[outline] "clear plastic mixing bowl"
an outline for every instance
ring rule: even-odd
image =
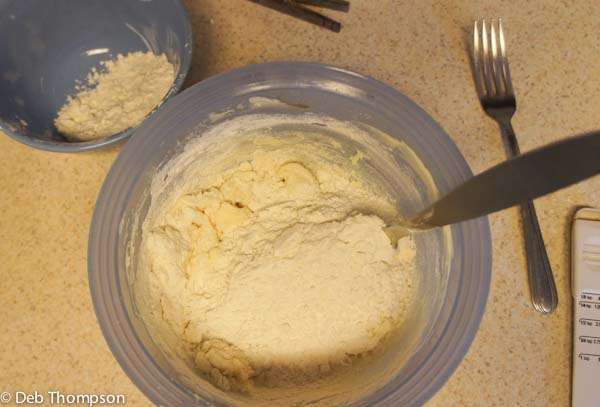
[[[395,164],[406,177],[380,167],[390,187],[398,197],[398,204],[402,214],[409,215],[423,208],[438,195],[448,191],[470,177],[472,173],[459,151],[442,129],[422,110],[408,99],[386,85],[358,74],[319,64],[291,62],[279,62],[246,67],[214,77],[198,84],[169,101],[163,108],[142,124],[113,165],[99,196],[90,232],[89,249],[89,278],[94,305],[101,328],[112,351],[128,375],[155,404],[167,406],[268,406],[272,405],[357,406],[413,406],[423,404],[444,384],[465,355],[474,337],[482,317],[489,288],[491,269],[491,244],[488,220],[483,218],[419,234],[417,238],[419,279],[418,300],[403,335],[392,337],[386,349],[373,363],[354,370],[344,389],[316,385],[302,389],[289,389],[284,402],[272,402],[223,393],[170,357],[156,345],[136,311],[132,295],[131,278],[126,269],[127,249],[135,260],[139,228],[150,201],[149,186],[159,167],[182,150],[194,130],[198,133],[216,123],[251,113],[296,115],[300,116],[312,113],[343,121],[351,121],[367,129],[385,133],[406,144],[430,172],[434,185],[418,177],[422,172],[414,162],[399,154]],[[255,96],[283,101],[275,104],[248,103]]]

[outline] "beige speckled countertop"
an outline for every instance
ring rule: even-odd
[[[472,84],[465,47],[474,18],[500,16],[505,19],[513,78],[520,106],[513,123],[524,151],[568,135],[600,127],[600,25],[600,9],[595,1],[441,0],[353,0],[350,14],[337,16],[346,24],[341,34],[333,34],[241,0],[187,0],[197,38],[194,59],[188,85],[222,71],[252,63],[276,60],[309,60],[333,64],[370,75],[393,86],[422,106],[445,128],[476,173],[505,159],[498,128],[481,110]],[[46,391],[55,389],[71,393],[124,393],[129,406],[151,405],[126,376],[112,356],[97,325],[87,285],[86,248],[88,229],[98,190],[119,148],[94,153],[62,155],[30,149],[2,135],[0,139],[0,362],[0,391]],[[528,299],[523,243],[517,210],[509,210],[490,216],[495,251],[492,286],[483,322],[472,347],[457,371],[427,406],[569,406],[570,393],[571,327],[571,299],[569,289],[569,223],[577,205],[600,205],[600,177],[540,199],[536,204],[558,288],[561,303],[554,314],[544,317],[534,311]]]

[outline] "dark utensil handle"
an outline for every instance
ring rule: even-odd
[[[288,0],[248,0],[250,1],[283,13],[300,19],[313,24],[317,25],[335,32],[341,32],[341,25],[340,23],[310,9],[299,5],[292,1]]]
[[[343,0],[294,0],[296,3],[325,8],[338,11],[348,12],[350,7],[349,1]]]

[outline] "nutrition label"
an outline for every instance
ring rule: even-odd
[[[600,294],[585,292],[580,294],[575,304],[573,372],[573,407],[600,407],[600,392],[598,388],[598,378],[600,378]]]
[[[574,330],[573,343],[573,362],[572,407],[600,407],[600,388],[599,384],[600,372],[600,224],[599,220],[600,213],[596,210],[585,209],[579,212],[573,224],[572,239],[572,291],[574,299],[573,326]]]
[[[577,347],[578,353],[576,356],[580,361],[585,362],[600,364],[600,295],[592,293],[581,293],[577,304],[578,312],[576,312],[578,317],[576,321],[576,332],[575,339],[578,345]]]

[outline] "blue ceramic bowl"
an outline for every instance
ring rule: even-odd
[[[138,51],[151,51],[157,54],[165,53],[176,70],[176,78],[170,90],[162,102],[179,91],[187,74],[191,62],[193,45],[192,30],[189,16],[181,0],[112,0],[92,1],[70,0],[0,0],[0,130],[22,143],[45,150],[61,152],[76,152],[93,150],[114,144],[132,135],[134,127],[107,137],[85,142],[70,141],[54,127],[54,118],[70,94],[74,94],[76,81],[85,79],[91,69],[100,67],[100,62],[120,54]]]

